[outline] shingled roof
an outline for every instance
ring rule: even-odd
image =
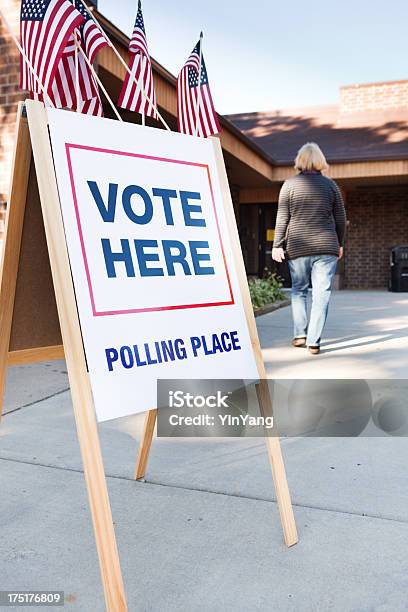
[[[227,118],[233,123],[246,135],[251,138],[279,165],[286,165],[292,163],[299,148],[307,141],[318,142],[330,162],[362,161],[408,159],[408,107],[367,110],[355,112],[344,112],[340,105],[325,106],[228,115]]]

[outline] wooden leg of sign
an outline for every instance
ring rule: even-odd
[[[279,439],[277,436],[267,436],[265,438],[275,486],[277,501],[284,533],[285,543],[289,546],[296,544],[298,540],[296,526],[294,518],[289,489],[287,481]],[[272,403],[267,379],[263,379],[256,385],[256,389],[261,415],[265,417],[273,415]]]
[[[97,547],[107,610],[111,612],[125,612],[127,608],[124,589],[109,500],[91,388],[86,363],[68,256],[48,131],[46,112],[43,104],[35,101],[27,101],[26,105],[46,236],[50,259],[51,269],[63,341],[76,423]]]
[[[291,499],[281,449],[280,441],[278,437],[266,437],[266,443],[273,476],[279,512],[283,529],[285,542],[288,547],[295,545],[298,541],[298,537]]]
[[[157,416],[157,409],[153,409],[146,413],[143,431],[137,459],[136,463],[135,474],[134,476],[136,480],[143,479],[145,475],[154,432]]]
[[[0,276],[0,419],[2,413],[11,329],[18,269],[28,181],[29,177],[31,157],[31,146],[27,120],[22,117],[22,102],[18,108],[16,130],[16,138],[13,157],[10,187],[7,212]]]

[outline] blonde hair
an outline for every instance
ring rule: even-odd
[[[319,146],[316,143],[310,142],[303,145],[298,152],[295,161],[295,169],[301,171],[314,171],[312,170],[320,171],[328,169],[328,165],[324,155]]]

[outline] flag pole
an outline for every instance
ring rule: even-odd
[[[5,25],[8,32],[19,51],[24,60],[32,74],[35,80],[39,86],[42,93],[45,99],[47,99],[51,107],[55,109],[55,106],[45,89],[27,56],[21,46],[14,34],[4,14],[0,8],[0,15]]]
[[[123,121],[123,120],[118,111],[115,105],[109,96],[106,90],[86,54],[82,48],[82,46],[76,43],[78,49],[91,71],[94,77],[98,83],[102,90],[110,105],[119,121]]]
[[[89,8],[86,4],[84,0],[79,0],[84,7],[87,12],[98,26],[108,44],[115,54],[137,87],[138,83],[136,77],[132,73],[128,66],[105,32],[97,19]],[[156,104],[154,104],[149,96],[146,93],[145,96],[148,101],[156,111],[158,117],[169,132],[171,129],[160,113]]]
[[[74,33],[75,43],[75,78],[76,100],[76,112],[78,113],[80,112],[79,89],[79,77],[78,46],[79,42],[78,44],[77,30],[75,29]]]
[[[201,84],[202,62],[202,53],[203,37],[203,33],[201,30],[200,37],[200,43],[199,64],[198,87],[197,95],[196,110],[196,117],[195,136],[198,137],[199,125],[199,115],[201,103]]]
[[[141,84],[142,112],[141,114],[142,118],[142,126],[145,126],[145,115],[144,110],[145,98],[144,85],[144,81],[143,76],[142,76],[141,80]],[[144,54],[140,52],[141,58],[141,69],[140,74],[142,75],[144,74]],[[147,63],[147,59],[146,57],[146,61]]]

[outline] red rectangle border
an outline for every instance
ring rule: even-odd
[[[223,244],[215,202],[213,189],[210,172],[208,165],[199,163],[134,153],[108,149],[70,143],[66,143],[65,146],[72,193],[79,236],[92,309],[94,316],[107,316],[146,312],[186,309],[232,305],[235,303]],[[122,310],[98,311],[96,307],[83,235],[72,165],[71,153],[71,149],[75,149],[84,150],[113,155],[126,156],[164,162],[200,167],[206,171],[210,189],[217,230],[226,274],[230,295],[230,300],[217,302],[162,306],[143,308],[138,308]]]

